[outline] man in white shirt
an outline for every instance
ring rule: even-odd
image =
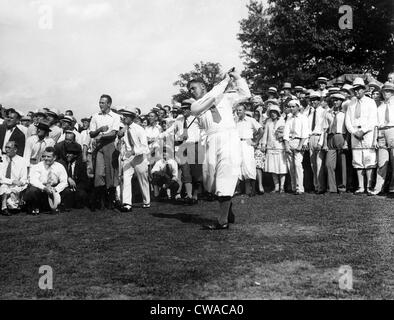
[[[16,154],[17,153],[18,145],[13,141],[9,141],[6,145],[5,149],[6,151],[6,155],[2,157],[2,161],[0,164],[0,194],[2,201],[1,206],[2,214],[7,216],[11,215],[9,209],[18,209],[20,202],[20,194],[27,186],[27,164],[24,159]]]
[[[148,164],[147,155],[149,152],[146,134],[144,129],[140,126],[134,123],[137,114],[135,109],[124,108],[119,111],[123,116],[123,120],[125,133],[122,139],[120,155],[123,174],[122,199],[122,212],[132,212],[132,180],[134,173],[136,174],[140,187],[143,199],[143,208],[150,208],[150,195],[148,175]]]
[[[68,185],[68,178],[67,173],[63,165],[56,161],[55,151],[53,147],[47,147],[43,155],[43,161],[34,166],[31,167],[29,175],[30,185],[26,191],[24,197],[28,210],[28,214],[36,215],[40,214],[40,210],[47,210],[50,208],[52,213],[56,214],[59,213],[58,205],[61,203],[61,193]]]
[[[345,98],[342,94],[337,93],[332,95],[330,98],[332,102],[332,109],[326,113],[325,129],[326,131],[324,142],[323,149],[327,151],[326,158],[326,162],[328,181],[329,193],[336,193],[346,191],[347,179],[347,170],[346,155],[343,151],[348,149],[346,138],[345,114],[341,106]],[[340,171],[341,180],[337,183],[336,174],[337,169]]]
[[[357,171],[359,186],[355,193],[356,194],[364,193],[364,170],[367,180],[367,192],[370,196],[372,194],[371,187],[371,181],[372,169],[376,167],[376,151],[377,143],[375,135],[375,130],[378,124],[376,103],[372,99],[365,96],[366,87],[362,78],[356,78],[353,83],[353,89],[355,93],[355,99],[352,99],[348,105],[345,120],[345,124],[347,129],[351,135],[351,142],[353,158],[353,166]]]
[[[114,209],[116,198],[116,188],[119,184],[118,173],[119,170],[118,163],[113,161],[114,154],[117,152],[115,148],[115,140],[121,124],[119,115],[111,111],[112,99],[109,95],[102,95],[100,98],[99,104],[101,111],[93,115],[90,124],[90,136],[93,140],[93,162],[95,169],[94,185],[96,190],[97,199],[101,202],[104,198],[106,206],[110,209]]]
[[[45,121],[40,121],[36,126],[37,130],[37,134],[29,137],[26,142],[26,144],[23,156],[27,162],[29,167],[38,163],[42,161],[42,156],[44,152],[47,147],[52,147],[56,144],[53,139],[49,138],[49,133],[51,129],[49,127],[49,123]]]
[[[157,197],[159,196],[161,190],[165,190],[167,193],[167,199],[169,200],[173,198],[176,194],[179,188],[178,173],[178,165],[176,161],[171,158],[167,158],[167,156],[164,152],[163,156],[164,158],[157,161],[152,168],[151,172],[152,176],[152,184],[154,187],[154,196]]]
[[[378,165],[376,185],[373,194],[383,194],[384,192],[383,188],[386,180],[387,179],[391,180],[389,188],[389,193],[394,193],[394,83],[387,82],[382,86],[382,91],[384,99],[378,108]],[[391,169],[391,178],[387,175],[389,166]]]
[[[323,194],[326,190],[324,172],[324,167],[325,153],[322,149],[323,144],[324,140],[324,127],[326,110],[322,107],[321,103],[315,95],[315,93],[311,93],[310,98],[312,105],[308,118],[310,130],[309,146],[310,158],[311,166],[313,174],[313,182],[316,194]]]
[[[254,196],[255,194],[256,166],[256,162],[254,156],[254,145],[259,143],[259,141],[263,135],[263,130],[262,125],[257,122],[254,118],[245,115],[245,105],[239,104],[236,109],[237,116],[236,125],[238,133],[240,139],[241,151],[241,174],[238,180],[245,181],[245,193],[250,196]],[[256,139],[254,140],[255,135]]]
[[[303,154],[306,148],[305,142],[309,139],[310,131],[307,117],[300,113],[301,106],[298,100],[291,100],[288,104],[292,112],[292,117],[286,121],[283,140],[284,138],[288,166],[291,178],[292,191],[297,195],[304,194],[303,176],[304,177],[302,162],[303,160]]]
[[[200,123],[206,134],[206,140],[205,159],[203,167],[203,180],[206,191],[217,195],[220,207],[220,212],[217,224],[204,226],[207,230],[217,230],[228,229],[230,223],[234,221],[232,213],[232,200],[240,172],[240,144],[239,137],[233,117],[233,108],[239,103],[251,97],[249,89],[245,80],[241,78],[239,74],[232,69],[226,75],[225,79],[207,93],[206,86],[202,80],[193,80],[189,82],[188,89],[191,94],[197,101],[192,104],[191,109],[192,115],[198,117]],[[225,92],[231,81],[234,92]]]

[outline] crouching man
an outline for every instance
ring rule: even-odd
[[[18,146],[15,141],[9,141],[5,147],[6,155],[2,157],[2,161],[0,164],[0,193],[2,201],[1,204],[2,215],[11,216],[10,210],[18,210],[20,205],[20,193],[27,188],[27,161],[22,157],[17,155]]]
[[[178,165],[175,160],[171,159],[165,159],[165,158],[157,161],[153,167],[151,172],[152,174],[152,183],[154,187],[154,196],[157,197],[159,196],[161,191],[166,191],[168,200],[174,198],[177,193],[179,187],[178,176]]]
[[[68,185],[68,178],[67,173],[63,165],[56,161],[55,150],[53,147],[47,147],[42,155],[43,160],[36,165],[31,167],[29,177],[30,181],[30,185],[26,191],[24,197],[27,207],[27,214],[38,215],[41,210],[46,211],[50,211],[54,214],[59,213],[58,205],[61,203],[61,194]]]
[[[73,208],[80,209],[84,207],[88,198],[87,193],[89,186],[89,180],[88,180],[86,164],[82,160],[80,149],[75,144],[70,144],[66,146],[66,160],[61,160],[60,162],[66,170],[68,179],[68,187],[65,188],[62,193],[63,202],[65,211],[68,211]]]

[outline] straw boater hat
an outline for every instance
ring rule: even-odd
[[[344,84],[340,90],[341,91],[345,91],[349,93],[350,95],[351,93],[352,88],[353,90],[353,86],[349,84]]]
[[[330,87],[328,90],[329,95],[336,94],[334,93],[339,93],[340,89],[339,87]]]
[[[301,86],[295,86],[294,89],[296,92],[303,92],[304,90],[305,89]]]
[[[366,89],[366,86],[363,79],[359,77],[355,78],[352,85],[353,89],[359,88],[360,87],[364,87],[362,88]]]
[[[121,109],[120,108],[119,113],[125,116],[134,116],[134,117],[138,115],[138,111],[133,108],[127,107],[125,107]]]
[[[286,81],[283,85],[282,89],[291,89],[292,88],[291,83],[287,82]]]
[[[385,82],[384,85],[383,85],[381,90],[384,91],[394,91],[394,84],[390,82]]]
[[[56,117],[54,118],[58,118],[60,113],[60,111],[59,110],[55,108],[52,108],[46,111],[46,115],[50,115]]]
[[[313,90],[313,91],[310,92],[309,98],[312,99],[320,99],[320,97],[321,97],[319,93]]]
[[[344,101],[346,99],[345,96],[341,95],[343,94],[337,93],[335,93],[331,95],[330,98],[334,100],[337,99]]]
[[[277,88],[273,87],[269,87],[268,90],[269,93],[278,94],[278,92]]]
[[[327,83],[328,82],[328,78],[324,77],[318,77],[317,82]]]
[[[62,122],[66,122],[70,124],[72,124],[74,122],[74,118],[70,116],[65,116],[59,120]]]

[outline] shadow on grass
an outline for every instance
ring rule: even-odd
[[[178,213],[174,214],[156,213],[151,214],[151,215],[157,218],[174,219],[176,219],[184,223],[189,223],[194,224],[201,225],[212,223],[216,221],[214,220],[200,217],[202,216],[195,214]]]

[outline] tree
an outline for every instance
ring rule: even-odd
[[[178,86],[180,93],[173,95],[173,99],[179,102],[188,98],[191,98],[187,90],[187,83],[191,80],[197,78],[202,78],[207,85],[208,91],[212,89],[214,85],[221,81],[223,78],[223,73],[221,69],[221,65],[218,63],[209,62],[205,63],[201,61],[202,62],[194,64],[194,70],[189,72],[180,74],[178,81],[174,82],[174,86]]]
[[[256,0],[251,0],[247,6],[248,10],[248,17],[240,22],[240,32],[237,36],[242,45],[242,54],[246,68],[243,75],[248,79],[254,91],[260,92],[270,85],[278,85],[286,81],[301,85],[312,86],[317,77],[322,76],[333,78],[345,73],[371,73],[383,82],[389,71],[393,70],[394,44],[392,9],[392,0],[349,0],[345,2],[353,9],[353,29],[346,29],[342,30],[339,26],[339,20],[344,14],[339,13],[339,9],[343,4],[343,0],[324,0],[320,1],[306,0],[269,0],[266,9],[261,2]]]

